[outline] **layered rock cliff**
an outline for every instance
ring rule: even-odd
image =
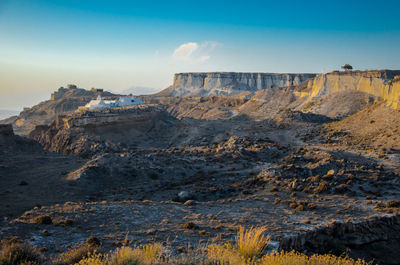
[[[263,89],[274,88],[279,88],[298,85],[303,82],[315,76],[315,74],[311,74],[263,73],[244,73],[222,72],[216,72],[212,73],[179,73],[174,75],[173,85],[155,95],[162,96],[173,96],[177,97],[196,96],[227,95],[247,92],[251,92]]]
[[[310,100],[323,98],[324,96],[351,91],[358,91],[372,96],[377,100],[386,100],[386,105],[396,109],[400,109],[400,71],[384,70],[376,70],[372,71],[356,71],[334,72],[318,75],[311,79],[304,85],[298,88],[295,92],[296,95]]]

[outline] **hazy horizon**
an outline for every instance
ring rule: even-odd
[[[20,110],[25,106],[31,106],[50,97],[51,92],[71,82],[83,88],[96,87],[119,93],[132,87],[150,88],[151,92],[162,90],[172,84],[173,74],[180,72],[298,72],[317,73],[338,69],[345,63],[350,63],[356,69],[400,69],[400,54],[397,47],[400,42],[400,22],[397,18],[398,1],[384,1],[377,5],[375,1],[337,1],[333,4],[316,1],[299,2],[295,1],[246,1],[203,1],[201,5],[180,1],[154,1],[150,3],[131,1],[76,1],[46,0],[30,1],[26,0],[12,1],[0,1],[0,33],[2,37],[0,44],[0,109]],[[138,94],[147,93],[139,89]]]

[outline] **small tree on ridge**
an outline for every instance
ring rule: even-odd
[[[346,64],[340,67],[346,71],[349,71],[353,69],[353,68],[350,64]]]

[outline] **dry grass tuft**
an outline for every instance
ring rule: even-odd
[[[237,235],[235,244],[226,243],[222,245],[218,244],[209,245],[207,253],[201,248],[194,251],[187,252],[174,256],[169,252],[159,243],[155,243],[137,247],[136,248],[124,247],[119,248],[107,254],[101,253],[85,244],[80,247],[69,251],[60,255],[60,258],[52,263],[47,259],[35,248],[18,240],[10,240],[2,243],[0,255],[0,265],[48,265],[52,264],[61,265],[68,265],[72,264],[81,265],[368,265],[372,264],[361,260],[354,260],[348,257],[339,257],[332,255],[316,255],[308,256],[304,254],[293,251],[289,252],[274,252],[262,256],[269,242],[269,237],[263,235],[266,230],[265,228],[250,228],[248,231],[241,227]]]
[[[263,256],[257,263],[257,265],[366,265],[370,264],[361,260],[354,260],[348,257],[335,257],[337,256],[327,254],[323,255],[316,255],[308,256],[304,254],[293,251],[289,252],[285,252],[276,252]]]
[[[41,254],[39,250],[26,243],[22,243],[17,241],[3,241],[2,243],[0,255],[0,265],[15,265],[19,264],[26,265],[36,265],[49,264],[48,260]]]
[[[109,264],[118,265],[137,265],[141,264],[141,257],[140,252],[138,249],[134,249],[127,247],[120,247],[122,248],[117,249],[112,256],[111,260]]]
[[[109,265],[109,255],[100,253],[94,252],[87,257],[79,261],[80,262],[75,264],[79,265]],[[126,263],[126,265],[131,265],[128,263]]]
[[[238,253],[244,260],[253,260],[261,256],[267,247],[270,241],[270,237],[262,235],[267,229],[264,227],[255,228],[253,227],[246,231],[244,227],[240,227],[240,229],[236,241]]]
[[[386,208],[400,208],[400,201],[398,200],[388,200],[385,205]]]
[[[66,252],[62,253],[58,258],[53,261],[55,265],[66,265],[73,264],[77,263],[83,259],[87,258],[93,254],[98,252],[98,249],[96,247],[92,247],[87,245],[81,245],[71,249]]]
[[[97,264],[102,265],[141,265],[162,264],[166,264],[164,262],[166,258],[166,252],[162,245],[158,243],[154,243],[135,248],[126,247],[122,247],[117,249],[112,253],[108,255],[104,254],[100,254],[95,252],[89,255],[78,263],[80,265],[93,265]]]
[[[261,257],[263,253],[267,247],[270,241],[269,236],[265,236],[263,235],[266,230],[266,227],[255,228],[253,227],[246,231],[243,227],[240,227],[236,239],[235,245],[228,244],[221,245],[213,244],[209,246],[208,251],[208,257],[210,261],[214,264],[230,264],[228,265],[252,264],[257,258]]]

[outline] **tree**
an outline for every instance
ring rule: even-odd
[[[340,67],[346,71],[349,71],[353,69],[353,68],[350,64],[346,64]]]

